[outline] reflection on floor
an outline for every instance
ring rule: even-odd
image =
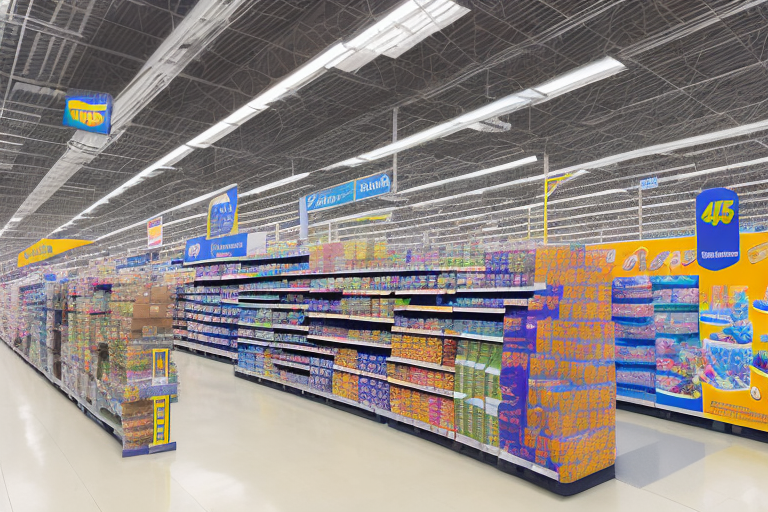
[[[177,452],[121,460],[119,444],[95,425],[6,347],[0,347],[0,512],[241,511],[257,512],[322,511],[465,511],[469,510],[630,512],[733,511],[747,512],[768,510],[768,445],[625,412],[619,410],[617,479],[572,498],[559,498],[523,481],[451,451],[362,418],[233,377],[231,367],[184,353],[176,354],[182,381],[181,402],[174,405],[172,435],[179,444]]]

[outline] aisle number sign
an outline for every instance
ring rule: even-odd
[[[738,196],[734,191],[723,188],[716,188],[703,191],[696,197],[697,255],[700,266],[711,271],[720,270],[732,266],[740,260],[739,234],[739,203]]]

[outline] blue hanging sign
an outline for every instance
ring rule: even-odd
[[[350,181],[319,192],[306,196],[306,210],[309,212],[337,206],[353,202],[355,193],[354,181]]]
[[[696,198],[696,224],[698,264],[703,268],[714,271],[721,270],[737,263],[740,258],[739,218],[739,203],[738,196],[734,191],[724,188],[715,188],[702,191]]]
[[[642,190],[646,190],[656,188],[658,187],[658,177],[650,177],[652,178],[647,178],[640,181],[640,189]]]
[[[390,192],[390,177],[386,174],[379,174],[355,180],[355,201],[356,201],[384,194]]]
[[[101,93],[78,91],[80,94],[75,94],[67,95],[65,99],[66,103],[63,121],[63,125],[73,127],[80,130],[98,133],[108,135],[111,131],[111,120],[113,104],[112,96],[106,93]]]

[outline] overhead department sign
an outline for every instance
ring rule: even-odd
[[[18,255],[17,263],[18,269],[30,264],[46,260],[52,257],[63,253],[78,247],[88,245],[93,243],[93,241],[73,239],[42,239],[26,249]]]

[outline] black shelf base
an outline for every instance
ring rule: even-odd
[[[211,354],[207,352],[184,346],[180,346],[174,344],[172,349],[181,351],[201,357],[209,359],[234,365],[236,362],[236,360],[215,354]]]
[[[92,414],[89,410],[84,407],[71,395],[64,389],[51,380],[39,369],[15,351],[8,345],[4,341],[0,340],[0,344],[1,344],[12,350],[14,354],[31,368],[41,377],[55,389],[77,406],[78,409],[86,416],[108,433],[112,437],[118,441],[122,447],[123,440],[115,431],[111,426]]]
[[[657,408],[618,400],[617,403],[617,408],[631,412],[641,414],[687,425],[706,429],[726,434],[733,435],[765,443],[768,443],[768,432],[740,426],[715,420]]]
[[[499,470],[527,481],[560,496],[571,496],[592,488],[615,478],[615,469],[614,465],[571,483],[562,483],[525,467],[517,465],[485,452],[424,429],[351,406],[314,394],[310,391],[296,389],[287,384],[283,384],[234,371],[235,376],[270,388],[290,393],[317,403],[322,403],[343,411],[384,424],[398,431],[409,434],[434,443],[489,465],[495,466]]]

